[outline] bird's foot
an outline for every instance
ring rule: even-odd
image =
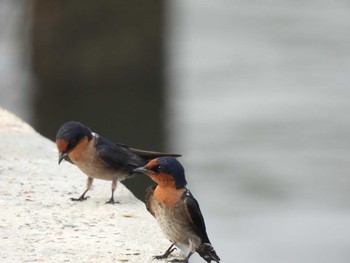
[[[83,195],[78,198],[71,198],[70,197],[71,201],[84,201],[88,199],[89,197],[90,196],[84,197]]]
[[[113,198],[110,199],[110,200],[105,203],[108,204],[120,204],[120,202],[116,201],[115,202]]]
[[[175,250],[177,249],[175,248],[174,248],[170,250],[165,252],[165,253],[161,255],[153,256],[153,259],[162,259],[166,258]]]
[[[184,259],[174,259],[167,262],[169,262],[176,263],[174,262],[179,263],[188,263],[188,259],[186,258]]]

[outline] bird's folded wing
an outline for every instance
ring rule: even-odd
[[[100,136],[96,144],[96,150],[98,155],[106,164],[115,169],[123,169],[131,166],[135,168],[144,165],[144,161],[140,158],[131,153],[126,147],[121,146],[114,144],[110,142],[106,139]]]
[[[156,187],[156,185],[152,185],[148,187],[146,191],[145,202],[147,210],[155,217],[155,215],[152,208],[152,203],[154,191]]]
[[[180,154],[166,153],[159,152],[153,151],[149,151],[132,148],[128,148],[129,150],[143,158],[147,160],[150,160],[156,158],[167,156],[175,157],[179,157],[181,156]]]
[[[197,201],[193,196],[189,190],[187,190],[184,194],[184,203],[188,218],[189,219],[198,235],[202,238],[202,242],[209,243],[210,243],[206,232],[206,228],[203,216],[202,215],[199,205]]]

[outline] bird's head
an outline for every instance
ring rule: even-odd
[[[75,121],[70,121],[63,124],[58,131],[56,137],[56,145],[59,152],[59,158],[58,163],[59,161],[59,165],[63,159],[71,162],[69,158],[68,154],[76,148],[80,144],[89,142],[93,138],[91,130],[79,122]]]
[[[172,157],[163,157],[151,160],[149,163],[142,167],[137,168],[132,171],[136,172],[140,172],[147,175],[160,186],[173,186],[179,189],[184,188],[187,183],[185,177],[184,169],[180,162],[176,159]]]

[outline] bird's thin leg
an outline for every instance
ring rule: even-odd
[[[174,259],[169,262],[187,263],[188,263],[189,259],[195,251],[194,246],[194,245],[191,239],[189,241],[189,253],[185,259]]]
[[[152,257],[154,258],[152,259],[162,259],[166,258],[175,250],[177,249],[172,247],[176,244],[172,243],[170,247],[166,250],[164,254]]]
[[[93,182],[93,178],[89,177],[88,176],[87,183],[87,188],[82,195],[78,198],[71,198],[72,201],[83,201],[87,199],[89,197],[85,197],[85,194],[89,191],[91,187]]]
[[[109,201],[108,201],[105,203],[112,204],[118,203],[120,202],[115,202],[114,199],[114,193],[117,185],[117,181],[118,180],[114,179],[112,181],[112,188],[111,186],[112,192],[111,197]]]

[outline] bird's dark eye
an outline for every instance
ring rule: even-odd
[[[157,172],[156,173],[161,171],[162,169],[161,165],[157,165],[155,166],[151,169],[153,172]]]

